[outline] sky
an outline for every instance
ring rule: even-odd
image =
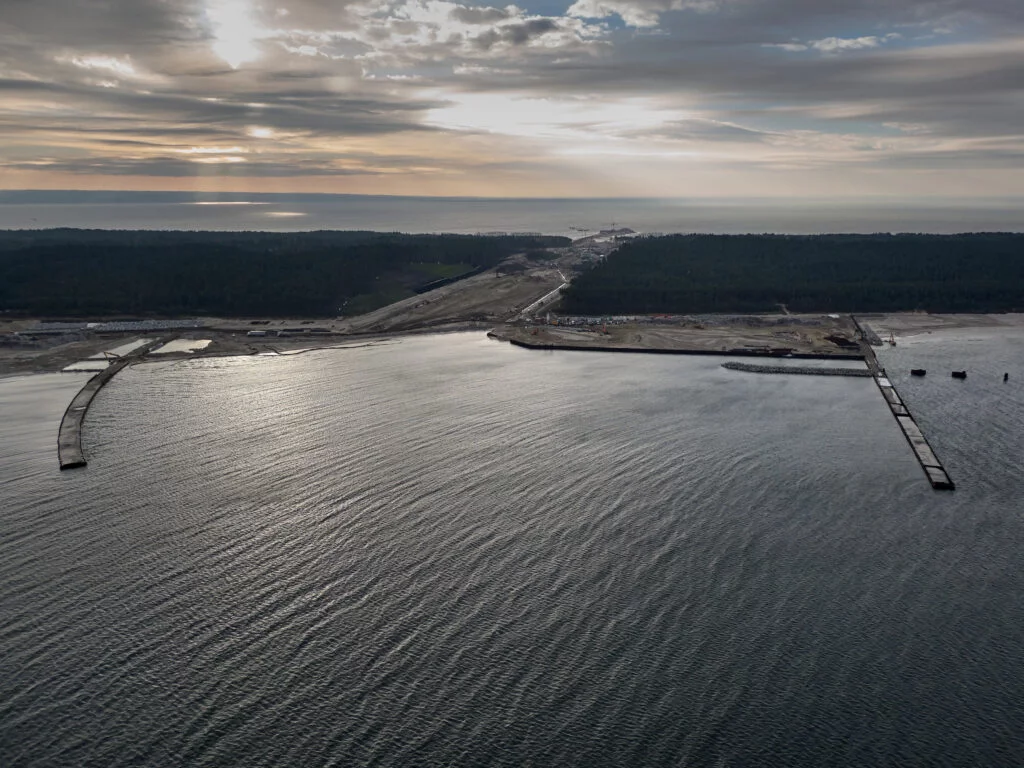
[[[503,6],[432,0],[0,0],[0,188],[272,192],[549,197],[825,198],[854,197],[889,199],[1024,197],[1024,0],[538,0]]]

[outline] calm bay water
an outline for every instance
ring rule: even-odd
[[[404,339],[375,347],[287,356],[149,364],[126,369],[98,396],[86,422],[87,469],[60,474],[56,467],[56,426],[81,377],[40,376],[0,379],[0,766],[197,766],[1008,765],[1024,753],[1024,674],[1023,481],[1015,464],[1024,453],[1024,341],[1003,338],[923,340],[882,352],[885,363],[960,488],[950,495],[932,491],[871,380],[756,375],[722,370],[722,359],[529,352],[469,334]],[[902,370],[918,363],[932,370],[925,380],[908,380]],[[953,360],[972,371],[966,383],[947,379]]]
[[[643,232],[760,233],[764,232],[798,234],[832,233],[921,232],[944,234],[971,231],[1024,231],[1024,213],[1019,202],[991,201],[972,205],[937,201],[923,203],[803,200],[714,202],[695,200],[624,199],[576,200],[369,197],[361,196],[318,198],[314,196],[273,196],[230,196],[234,202],[175,202],[173,197],[153,202],[154,194],[111,195],[131,202],[89,202],[90,196],[80,193],[78,202],[48,202],[44,192],[32,197],[32,203],[9,204],[7,199],[17,199],[17,193],[0,194],[0,229],[74,228],[286,231],[364,229],[381,231],[473,233],[495,231],[535,231],[576,237],[581,234],[572,227],[593,231],[617,224]]]

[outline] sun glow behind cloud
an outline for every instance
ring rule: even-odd
[[[267,37],[270,33],[255,22],[253,17],[251,4],[246,0],[210,0],[205,11],[215,37],[212,47],[214,52],[234,69],[259,58],[260,51],[257,41]]]

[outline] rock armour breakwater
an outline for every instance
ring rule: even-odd
[[[511,345],[534,350],[557,351],[580,351],[646,354],[745,357],[768,359],[781,357],[784,355],[774,355],[768,352],[746,348],[713,349],[658,347],[620,346],[589,344],[577,344],[528,341],[503,334],[493,330],[488,333],[489,338],[506,341]],[[827,354],[793,352],[783,356],[788,359],[845,360],[864,361],[864,354],[832,353]]]
[[[862,377],[866,378],[871,377],[871,373],[868,369],[842,368],[829,368],[805,366],[780,366],[764,365],[736,362],[727,362],[722,364],[723,368],[747,372],[769,374],[787,374],[833,376]]]

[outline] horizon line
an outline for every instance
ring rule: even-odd
[[[940,195],[930,196],[885,195],[785,196],[703,196],[699,197],[673,196],[537,196],[407,195],[366,194],[360,193],[215,191],[177,190],[85,189],[52,188],[48,189],[0,189],[0,204],[21,204],[35,202],[54,202],[59,198],[71,199],[106,198],[109,203],[133,204],[141,197],[179,202],[205,201],[288,200],[306,199],[311,200],[355,199],[402,200],[453,202],[478,201],[501,201],[620,202],[624,201],[727,205],[756,203],[783,204],[796,202],[821,205],[846,202],[888,204],[899,202],[909,205],[952,204],[968,207],[981,204],[994,204],[1015,205],[1024,204],[1024,196],[980,196],[960,197]],[[136,200],[114,200],[128,195]]]

